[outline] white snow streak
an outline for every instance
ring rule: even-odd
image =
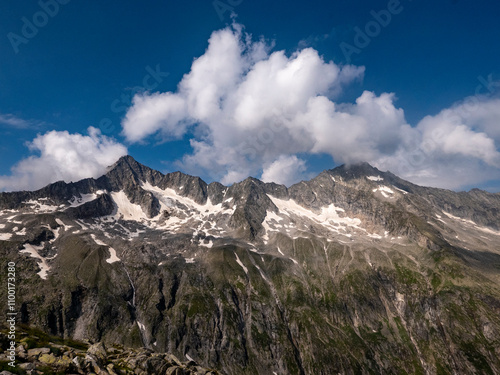
[[[498,236],[500,236],[500,231],[496,231],[490,228],[480,226],[476,223],[473,221],[455,216],[449,213],[443,211],[443,215],[444,214],[448,217],[455,220],[460,221],[463,223],[472,225],[475,227],[474,228],[486,233]]]
[[[91,234],[92,239],[94,240],[96,244],[101,246],[105,246],[109,248],[110,256],[106,261],[107,263],[111,264],[121,260],[121,259],[117,257],[117,254],[115,249],[101,241],[102,240],[97,239],[95,235],[93,234]]]
[[[73,227],[69,225],[67,225],[60,219],[56,218],[55,220],[57,224],[63,227],[66,232],[68,230]]]
[[[382,177],[378,176],[370,176],[366,177],[368,180],[375,181],[383,181],[384,179]]]
[[[381,186],[373,190],[373,192],[375,192],[380,191],[383,196],[387,198],[392,198],[392,194],[393,196],[395,193],[393,190],[386,186]],[[391,196],[387,195],[390,194],[391,194]]]
[[[248,271],[247,267],[245,267],[241,261],[236,253],[235,252],[236,261],[242,268],[247,275],[248,275]]]
[[[41,201],[47,200],[49,198],[41,198],[38,200],[31,200],[23,202],[25,204],[34,206],[31,209],[37,213],[41,213],[52,212],[56,211],[59,208],[56,206],[50,205],[40,202]]]
[[[94,200],[97,198],[97,194],[92,193],[90,194],[81,194],[81,197],[79,197],[73,196],[68,202],[70,203],[70,207],[77,207]]]
[[[402,189],[398,188],[397,187],[393,185],[394,188],[406,195],[407,193],[408,195],[408,192]]]
[[[137,320],[137,322],[136,320],[137,324],[141,331],[145,333],[146,331],[145,325],[141,323],[141,322]]]
[[[27,243],[25,244],[24,245],[24,249],[19,252],[23,253],[27,253],[31,255],[30,256],[39,260],[38,265],[41,269],[37,274],[43,279],[47,279],[47,274],[51,267],[47,264],[46,259],[41,256],[38,252],[38,251],[43,249],[43,246],[35,246]]]

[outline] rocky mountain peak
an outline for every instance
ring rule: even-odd
[[[107,168],[107,172],[109,172],[116,169],[118,170],[129,169],[133,170],[135,169],[139,169],[142,167],[133,157],[129,155],[125,155],[125,156],[120,157],[115,163]]]
[[[333,169],[328,170],[327,172],[332,175],[335,176],[335,175],[340,176],[347,180],[352,179],[366,178],[371,176],[375,177],[384,175],[385,173],[367,163],[366,161],[361,163],[349,164],[344,164]]]
[[[113,166],[109,167],[105,177],[107,177],[108,181],[114,189],[120,189],[132,185],[140,185],[141,181],[151,180],[153,175],[159,173],[139,163],[133,158],[127,155],[120,158]]]

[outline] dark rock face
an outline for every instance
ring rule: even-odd
[[[113,212],[114,208],[113,200],[109,194],[100,194],[96,199],[77,207],[71,207],[66,210],[68,217],[75,219],[86,219],[94,217],[100,217],[104,216],[109,215]]]
[[[124,156],[101,177],[68,184],[59,182],[34,192],[1,193],[0,198],[0,260],[16,262],[17,294],[22,321],[59,336],[100,343],[84,354],[89,357],[75,364],[77,371],[109,371],[109,348],[115,343],[136,348],[126,365],[139,373],[199,373],[198,364],[228,374],[493,374],[500,373],[500,195],[476,190],[461,193],[417,186],[366,164],[327,170],[311,180],[287,187],[250,178],[228,187],[177,172],[164,175]],[[51,361],[50,352],[42,359]]]
[[[262,231],[262,223],[267,213],[268,208],[274,211],[277,209],[267,195],[265,188],[265,184],[260,181],[253,178],[248,178],[240,183],[235,184],[228,189],[229,196],[237,197],[237,207],[231,218],[230,225],[236,228],[242,228],[245,237],[254,240],[258,233]]]

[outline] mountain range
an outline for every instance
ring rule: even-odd
[[[16,262],[18,320],[64,338],[125,345],[173,355],[228,374],[500,374],[500,195],[475,189],[465,193],[419,186],[364,163],[338,167],[289,187],[252,178],[227,186],[214,182],[207,185],[202,179],[178,172],[162,174],[125,155],[102,176],[69,183],[59,181],[36,191],[0,193],[0,258],[3,264]],[[0,290],[1,299],[7,301],[7,289]],[[0,278],[5,286],[7,274],[1,273]]]

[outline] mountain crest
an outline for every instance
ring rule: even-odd
[[[343,178],[348,179],[367,177],[375,177],[384,175],[385,173],[372,166],[366,162],[351,164],[344,164],[333,169],[327,170],[326,172],[332,175],[342,176]]]
[[[367,163],[344,165],[325,171],[310,181],[303,181],[288,188],[282,185],[271,183],[264,183],[256,178],[250,177],[229,187],[216,182],[207,185],[201,178],[178,172],[163,174],[139,163],[132,157],[128,155],[121,158],[109,168],[106,174],[97,179],[86,179],[73,183],[57,182],[37,191],[0,194],[0,207],[11,209],[31,206],[26,203],[46,199],[55,206],[73,205],[76,201],[82,201],[82,207],[72,211],[74,215],[88,216],[91,210],[106,215],[110,214],[110,202],[115,202],[115,211],[120,212],[117,201],[125,200],[128,204],[138,206],[148,220],[157,217],[165,210],[169,211],[170,197],[165,201],[165,194],[171,194],[174,199],[187,198],[199,206],[220,205],[234,210],[228,223],[232,229],[242,228],[245,237],[254,240],[265,232],[265,221],[269,212],[280,213],[272,198],[288,201],[292,200],[303,207],[318,213],[327,206],[334,205],[381,228],[387,227],[387,215],[393,215],[384,207],[385,216],[367,217],[366,210],[380,210],[388,203],[404,202],[415,207],[412,212],[423,215],[433,210],[430,205],[436,205],[456,216],[465,214],[465,218],[498,229],[499,223],[494,220],[499,195],[474,190],[469,193],[455,193],[439,189],[419,187],[401,179],[389,172],[383,172]],[[489,209],[480,209],[485,201],[494,205]],[[469,205],[467,210],[457,204],[459,199]],[[102,194],[110,197],[89,202]],[[461,195],[467,195],[467,201],[457,197]],[[424,222],[420,227],[429,226]]]

